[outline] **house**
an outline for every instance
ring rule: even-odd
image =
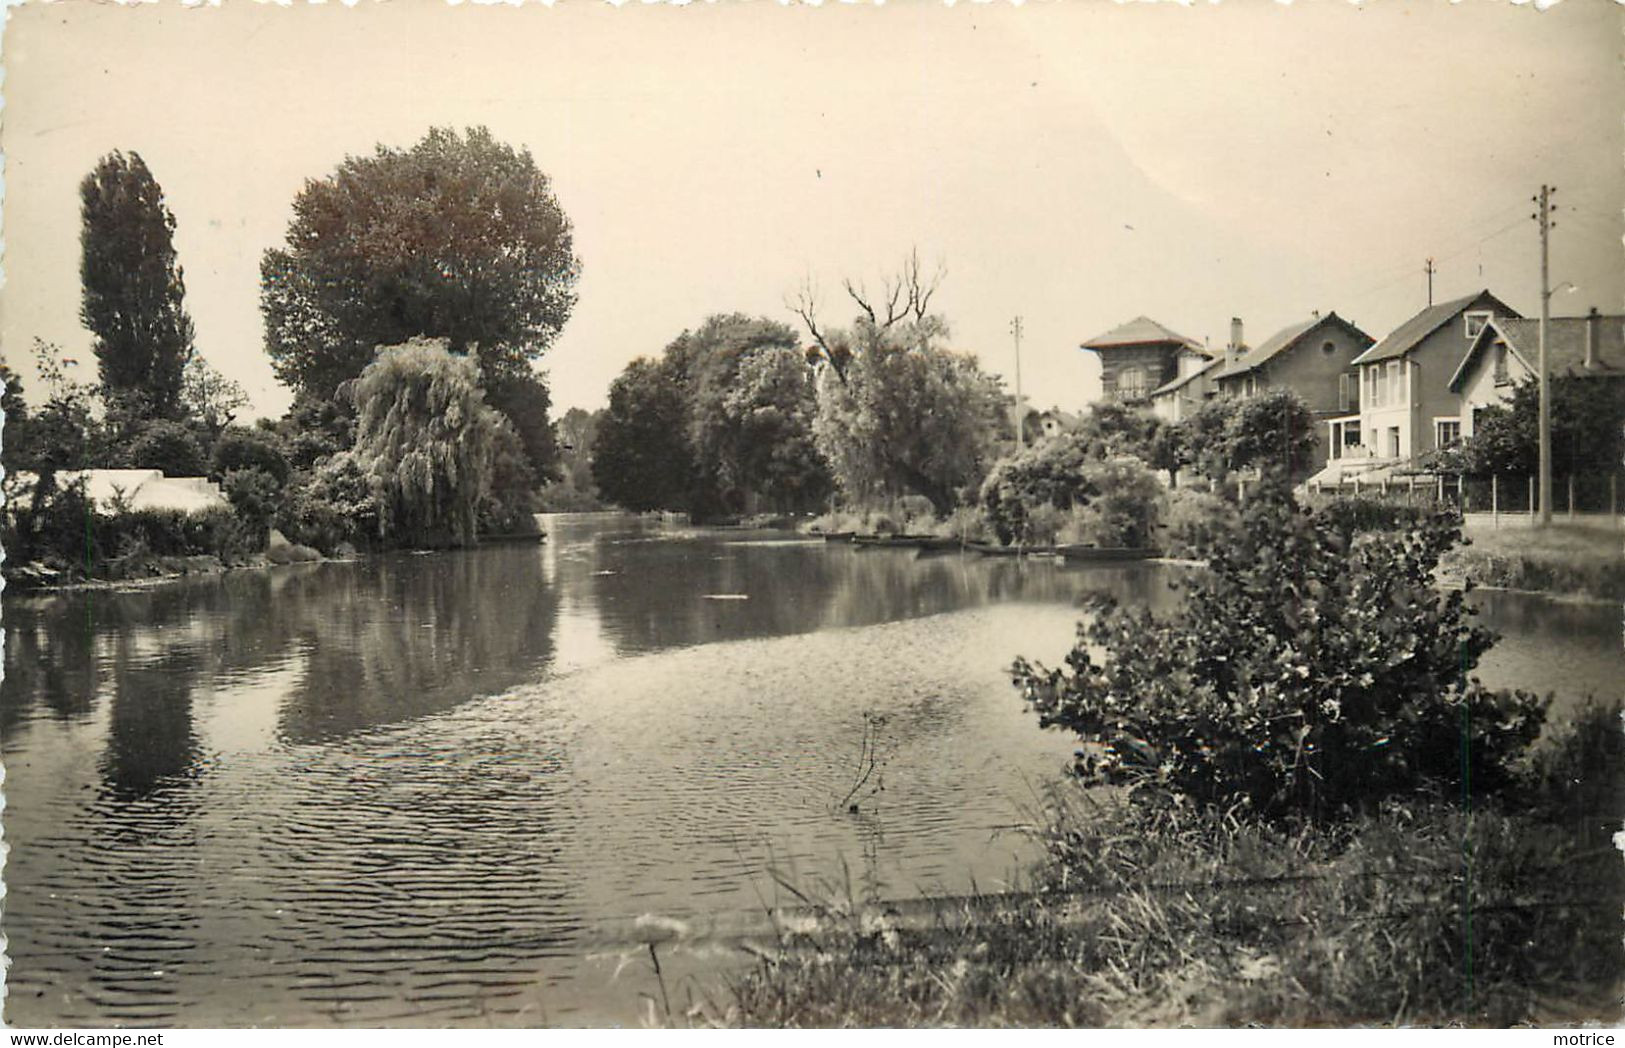
[[[1539,320],[1530,319],[1496,318],[1489,321],[1470,344],[1450,379],[1450,389],[1461,398],[1457,435],[1461,440],[1473,436],[1477,411],[1509,401],[1516,385],[1539,375]],[[1570,376],[1603,379],[1625,379],[1625,315],[1602,315],[1593,307],[1587,316],[1550,318],[1548,326],[1547,351],[1549,373],[1554,377]]]
[[[1370,335],[1333,312],[1323,315],[1317,312],[1310,317],[1280,330],[1255,348],[1248,349],[1243,342],[1241,320],[1232,319],[1232,336],[1222,365],[1213,372],[1212,381],[1219,395],[1248,396],[1273,388],[1289,388],[1298,395],[1314,414],[1318,424],[1359,411],[1359,375],[1352,363],[1376,341]],[[1310,461],[1318,461],[1321,447]]]
[[[1046,439],[1077,429],[1082,423],[1082,417],[1056,408],[1051,408],[1034,416],[1039,437]]]
[[[1176,423],[1192,415],[1213,392],[1211,376],[1224,362],[1217,358],[1209,358],[1203,362],[1191,364],[1184,369],[1184,373],[1152,391],[1150,398],[1153,413],[1166,422]]]
[[[1327,419],[1329,468],[1316,480],[1337,483],[1346,475],[1394,466],[1453,442],[1460,437],[1461,395],[1452,389],[1452,381],[1468,348],[1493,319],[1517,319],[1520,315],[1487,290],[1426,308],[1413,316],[1352,361],[1359,374],[1358,413]]]
[[[1104,399],[1133,404],[1148,404],[1154,390],[1198,372],[1212,361],[1212,355],[1197,342],[1176,333],[1143,315],[1081,344],[1082,349],[1095,352],[1101,359]]]

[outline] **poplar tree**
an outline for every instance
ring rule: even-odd
[[[80,185],[82,211],[81,320],[92,334],[103,391],[116,418],[127,424],[154,418],[180,418],[184,373],[193,350],[194,328],[184,306],[184,278],[173,244],[176,220],[164,202],[163,192],[139,154],[115,151],[102,158]]]

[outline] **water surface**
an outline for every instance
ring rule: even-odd
[[[1000,886],[1034,856],[1012,825],[1071,750],[1066,737],[1038,732],[1004,675],[1016,653],[1057,661],[1072,641],[1078,596],[1102,588],[1131,603],[1170,606],[1167,570],[1145,565],[1092,568],[830,546],[764,533],[670,529],[614,517],[560,517],[547,544],[242,572],[140,590],[7,598],[0,746],[6,765],[8,1021],[23,1025],[590,1024],[637,1021],[655,987],[635,921],[658,913],[719,934],[668,956],[671,980],[733,960],[728,934],[785,897],[765,869],[807,888],[841,880],[888,894]],[[1485,619],[1508,636],[1483,667],[1491,684],[1604,691],[1621,676],[1618,608],[1485,593]],[[866,724],[877,716],[880,768],[848,811]]]

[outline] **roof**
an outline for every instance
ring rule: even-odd
[[[203,477],[167,477],[157,469],[90,469],[86,470],[59,470],[55,475],[58,487],[84,481],[87,496],[102,512],[113,512],[122,507],[129,510],[167,510],[192,513],[229,507],[229,503],[215,483]],[[38,478],[34,474],[19,472],[17,477],[24,491],[31,491]]]
[[[1096,349],[1136,345],[1171,343],[1187,347],[1207,355],[1197,342],[1175,332],[1144,316],[1140,316],[1106,332],[1082,343],[1081,348]]]
[[[1244,354],[1213,377],[1219,379],[1240,375],[1256,369],[1274,357],[1296,345],[1300,340],[1326,324],[1334,324],[1343,328],[1359,338],[1371,341],[1370,336],[1339,316],[1334,311],[1323,316],[1316,316],[1281,329],[1259,346]]]
[[[1205,374],[1214,367],[1223,362],[1217,359],[1211,359],[1193,371],[1183,376],[1179,377],[1152,390],[1149,396],[1153,398],[1158,396],[1172,393],[1177,391],[1192,381]]]
[[[1508,307],[1486,289],[1468,296],[1431,306],[1414,315],[1352,362],[1357,365],[1367,364],[1398,357],[1408,352],[1439,328],[1470,308],[1481,303],[1498,308],[1500,313],[1517,318],[1517,312]]]
[[[1555,376],[1625,376],[1625,315],[1598,315],[1594,365],[1588,369],[1585,365],[1586,328],[1590,320],[1584,316],[1555,317],[1550,319],[1547,335],[1547,356],[1549,371]],[[1482,349],[1490,346],[1498,335],[1532,372],[1537,369],[1539,357],[1539,321],[1534,319],[1498,318],[1491,321],[1473,342],[1452,376],[1449,388],[1456,392]]]

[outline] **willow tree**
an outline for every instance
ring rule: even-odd
[[[102,158],[80,185],[82,223],[81,242],[82,322],[93,335],[102,386],[112,408],[131,422],[147,418],[177,418],[181,414],[184,370],[193,352],[193,326],[184,306],[184,279],[173,244],[175,220],[164,201],[163,192],[139,154],[114,152]]]
[[[975,491],[997,453],[1005,402],[998,379],[982,371],[974,357],[941,346],[945,331],[939,319],[933,316],[881,327],[863,316],[849,330],[828,336],[836,352],[820,362],[814,437],[844,491],[859,502],[886,493],[911,492],[925,497],[940,517],[952,512],[966,490]]]
[[[350,387],[358,413],[354,457],[369,479],[382,507],[381,525],[388,540],[401,545],[434,548],[471,545],[476,541],[481,501],[491,492],[494,468],[500,454],[517,442],[505,419],[485,401],[474,362],[450,352],[442,340],[417,339],[381,350]]]

